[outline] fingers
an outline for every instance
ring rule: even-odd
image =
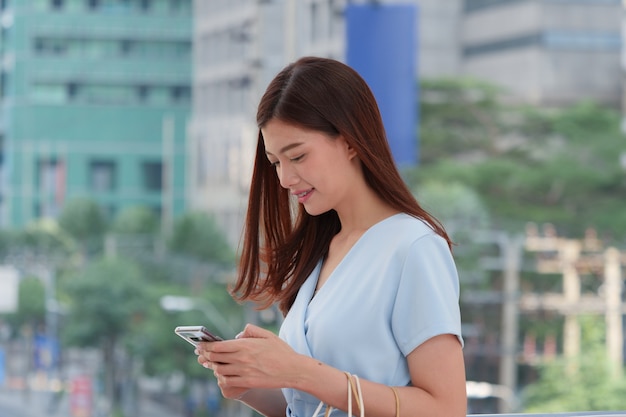
[[[238,336],[238,338],[268,338],[276,335],[270,331],[255,325],[251,324],[247,324],[242,332]]]
[[[217,365],[224,365],[233,362],[234,356],[231,350],[224,352],[219,352],[214,349],[211,345],[214,343],[209,343],[204,346],[198,345],[194,352],[197,356],[197,362],[205,368],[215,370]]]
[[[224,359],[225,354],[215,352],[215,347],[224,342],[209,342],[199,344],[194,351],[197,356],[197,362],[206,369],[212,370],[222,394],[225,398],[237,399],[250,389],[247,387],[242,387],[236,382],[241,379],[236,370],[238,368],[231,364],[219,361],[215,359],[216,356]]]
[[[197,356],[197,362],[204,367],[208,369],[213,369],[212,364],[212,362],[207,359],[200,351],[196,349],[194,352]]]

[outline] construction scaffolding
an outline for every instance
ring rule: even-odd
[[[520,342],[520,319],[522,315],[540,314],[547,312],[563,317],[563,357],[574,357],[581,353],[581,331],[578,318],[583,315],[604,315],[606,324],[606,346],[608,359],[617,366],[610,367],[618,378],[623,371],[624,359],[624,333],[623,316],[626,312],[623,290],[623,271],[626,266],[626,250],[605,245],[593,229],[588,229],[583,238],[576,239],[559,236],[552,224],[545,224],[540,228],[535,224],[528,224],[524,234],[515,235],[491,231],[473,232],[473,242],[492,247],[491,255],[496,252],[496,256],[483,256],[480,263],[483,270],[494,272],[499,282],[483,290],[468,289],[462,293],[461,303],[471,307],[499,309],[499,334],[495,354],[498,358],[497,371],[498,381],[490,381],[513,393],[517,392],[519,364],[529,361],[529,357],[538,358],[535,354],[536,342],[533,335],[529,334]],[[537,290],[522,284],[522,273],[561,276],[560,288],[547,291]],[[555,334],[544,340],[543,358],[556,356],[557,346]],[[516,411],[516,402],[508,397],[499,398],[498,413],[508,413]],[[588,276],[596,277],[600,285],[583,285],[582,278]],[[483,349],[494,355],[493,346],[482,345]]]

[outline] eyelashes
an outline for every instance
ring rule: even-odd
[[[301,161],[305,156],[305,154],[303,154],[296,157],[292,158],[289,159],[290,162],[292,162],[296,163]],[[274,168],[280,165],[279,161],[269,161],[271,167],[275,167]]]

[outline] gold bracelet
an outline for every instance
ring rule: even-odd
[[[396,388],[392,386],[390,387],[393,392],[395,399],[395,403],[396,411],[395,415],[396,417],[400,417],[400,402],[398,393]]]
[[[358,394],[358,392],[352,378],[352,376],[349,372],[345,371],[344,370],[344,374],[345,374],[347,378],[352,391],[353,395],[354,396],[358,411],[360,411],[361,410],[361,406]]]

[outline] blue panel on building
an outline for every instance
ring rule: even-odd
[[[1,347],[0,350],[0,387],[4,386],[5,380],[5,367],[6,369],[5,362],[5,355],[4,351]]]
[[[416,26],[418,10],[416,6],[407,4],[386,5],[366,4],[351,4],[346,7],[347,43],[347,64],[360,73],[370,86],[378,102],[394,157],[400,167],[414,166],[418,160],[418,114],[417,49],[417,35]]]

